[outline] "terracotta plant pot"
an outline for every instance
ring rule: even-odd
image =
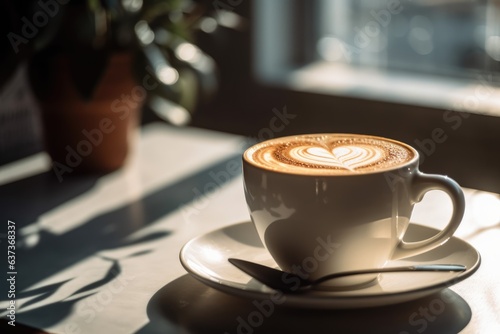
[[[146,96],[146,91],[136,83],[133,77],[131,64],[132,56],[127,53],[111,55],[108,65],[90,100],[83,99],[78,92],[71,78],[68,58],[63,56],[57,56],[54,60],[55,65],[51,74],[51,81],[45,89],[42,97],[38,96],[42,117],[46,149],[53,161],[53,168],[60,181],[69,174],[75,172],[110,172],[123,166],[131,149],[133,136],[137,127],[141,107]]]

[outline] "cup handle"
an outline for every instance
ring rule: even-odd
[[[461,223],[465,209],[465,200],[463,192],[457,182],[447,176],[421,173],[417,172],[412,181],[411,187],[412,201],[416,203],[421,201],[425,193],[431,190],[441,190],[448,194],[452,201],[453,207],[453,212],[450,220],[447,226],[441,231],[432,237],[425,240],[414,242],[405,242],[401,240],[394,251],[392,258],[397,259],[413,256],[420,254],[444,244],[453,234]]]

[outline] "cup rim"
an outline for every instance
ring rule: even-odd
[[[367,134],[345,133],[331,133],[326,132],[322,133],[307,133],[273,138],[254,144],[245,150],[242,155],[243,162],[257,169],[273,173],[298,176],[311,177],[345,177],[380,174],[406,168],[411,165],[418,163],[420,156],[418,151],[410,145],[397,140],[385,137]],[[247,156],[258,147],[289,139],[293,139],[304,136],[324,136],[326,135],[348,136],[355,137],[367,137],[379,140],[387,141],[405,147],[413,153],[413,157],[408,161],[402,164],[392,167],[390,167],[380,170],[362,171],[355,173],[337,174],[327,172],[329,171],[308,174],[306,173],[291,171],[286,171],[280,170],[266,166],[258,165],[254,162],[250,160]]]

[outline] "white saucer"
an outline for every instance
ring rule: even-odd
[[[180,260],[185,269],[196,278],[214,288],[235,295],[259,300],[268,299],[274,302],[291,306],[321,308],[336,308],[341,309],[379,306],[400,303],[420,298],[451,286],[472,275],[480,266],[480,256],[476,249],[461,239],[453,237],[446,243],[438,248],[417,256],[396,261],[392,261],[386,266],[423,263],[449,263],[466,265],[467,270],[463,272],[429,272],[380,274],[378,283],[362,289],[347,291],[309,291],[299,294],[283,294],[267,287],[230,264],[227,259],[231,257],[244,259],[273,267],[278,267],[259,239],[252,222],[245,222],[219,229],[193,239],[184,246],[180,253]],[[435,229],[415,224],[411,224],[404,240],[411,241],[421,240],[438,233]]]

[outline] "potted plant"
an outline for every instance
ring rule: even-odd
[[[46,148],[52,159],[54,171],[60,180],[74,171],[92,171],[105,172],[114,170],[123,165],[130,150],[130,142],[139,119],[141,108],[146,104],[151,108],[162,113],[166,119],[175,124],[185,124],[199,101],[211,95],[216,88],[215,62],[190,41],[190,33],[206,12],[202,3],[180,0],[38,0],[16,4],[10,2],[2,5],[13,24],[4,29],[10,30],[6,35],[12,51],[3,55],[5,63],[17,62],[27,58],[29,79],[41,110]],[[0,71],[0,81],[10,74],[10,67]]]

